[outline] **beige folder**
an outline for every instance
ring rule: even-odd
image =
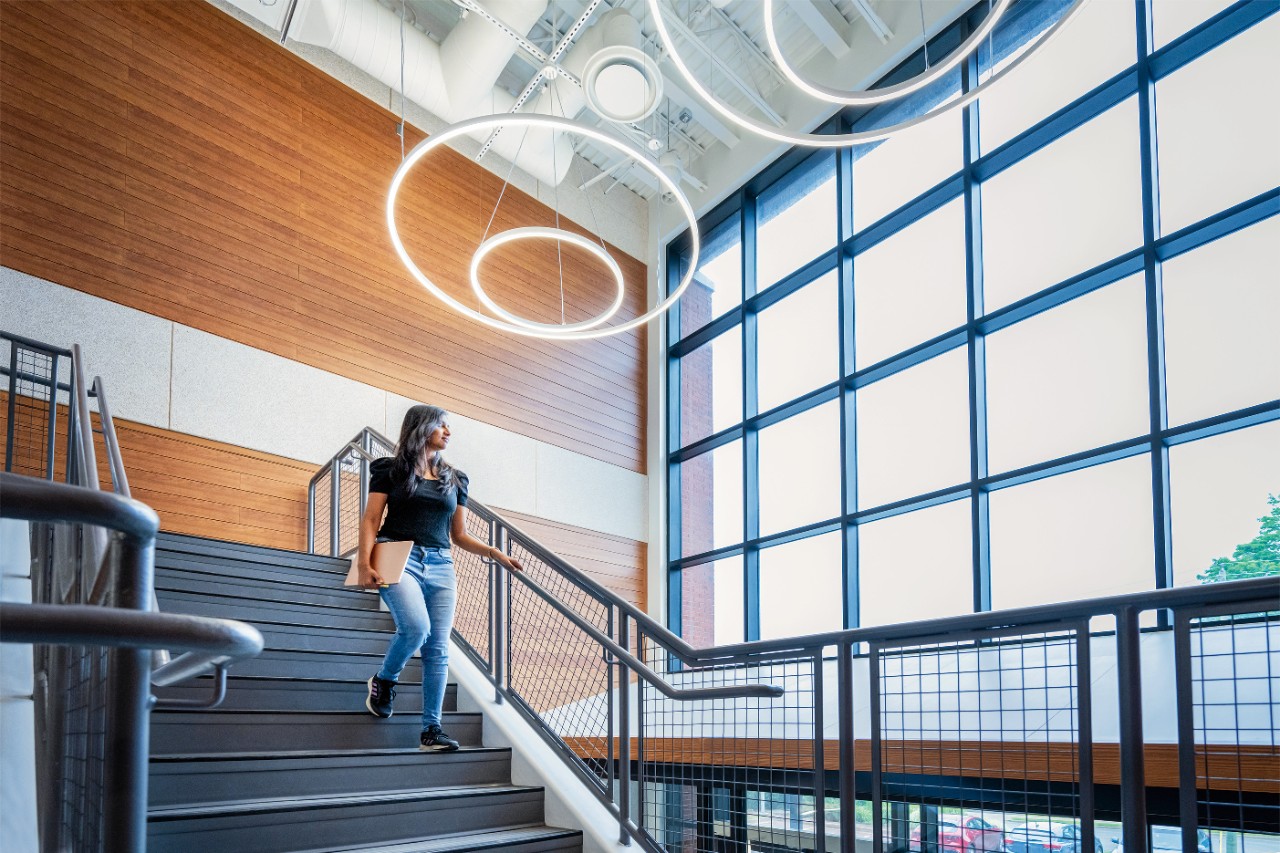
[[[410,553],[414,545],[414,541],[390,541],[377,543],[372,548],[371,563],[375,571],[386,585],[399,583],[402,578]],[[350,559],[351,564],[344,583],[345,586],[359,586],[358,554]]]

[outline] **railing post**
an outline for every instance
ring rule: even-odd
[[[314,479],[308,486],[308,516],[307,539],[307,549],[308,553],[315,553],[315,533],[316,517],[315,513],[316,505],[316,493]]]
[[[840,853],[856,853],[856,811],[854,722],[853,711],[854,706],[853,651],[852,644],[843,641],[837,647],[837,677],[838,681],[837,698],[839,737]]]
[[[870,731],[872,803],[872,850],[878,852],[883,850],[883,824],[881,735],[880,659],[880,645],[871,641],[869,649]],[[922,845],[924,841],[924,834],[922,830]]]
[[[1141,654],[1138,612],[1131,605],[1117,612],[1117,669],[1119,700],[1119,721],[1122,837],[1124,850],[1136,853],[1146,853],[1148,846],[1142,707]]]
[[[339,458],[335,456],[330,462],[330,556],[338,556],[340,552],[340,484],[339,480],[340,470]]]
[[[503,703],[503,692],[506,682],[508,640],[507,610],[506,606],[509,580],[504,569],[495,562],[492,609],[493,631],[493,645],[491,651],[491,665],[495,689],[495,702],[499,704]],[[504,527],[498,522],[493,528],[494,546],[500,550],[505,551]]]
[[[824,734],[823,649],[819,648],[814,652],[813,667],[813,729],[813,761],[815,806],[814,819],[814,853],[826,853],[825,816],[825,751]]]
[[[1076,651],[1078,735],[1079,773],[1078,783],[1081,842],[1081,850],[1096,850],[1094,772],[1092,718],[1091,643],[1089,623],[1087,619],[1080,622],[1076,629]]]
[[[121,648],[112,651],[110,677],[111,702],[108,707],[105,774],[103,795],[104,835],[108,850],[135,853],[146,848],[146,814],[149,754],[150,650]],[[145,612],[148,607],[153,581],[154,542],[142,542],[133,537],[117,537],[119,582],[116,606]]]
[[[626,825],[630,819],[631,781],[630,682],[628,670],[624,667],[620,669],[619,710],[619,793],[618,797],[619,833],[619,842],[625,845],[630,845],[632,839]],[[622,612],[619,619],[618,642],[623,649],[629,648],[628,631],[629,616]]]
[[[1184,611],[1174,610],[1173,626],[1179,777],[1179,809],[1183,848],[1193,850],[1198,847],[1199,806],[1197,800],[1197,778],[1195,744],[1193,678],[1190,620]]]

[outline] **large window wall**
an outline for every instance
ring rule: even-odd
[[[1256,537],[1280,482],[1280,112],[1264,95],[1280,76],[1280,14],[1264,0],[1094,0],[1061,35],[988,96],[879,144],[835,152],[790,151],[704,219],[701,269],[669,322],[669,622],[697,647],[1196,583],[1247,566],[1233,551]],[[979,55],[909,104],[831,119],[832,129],[868,127],[939,104],[1006,63],[1066,6],[1059,0],[1021,0]],[[988,9],[985,2],[929,45],[933,57],[950,50]],[[687,269],[687,235],[668,247],[671,281]],[[916,73],[924,52],[885,80]]]

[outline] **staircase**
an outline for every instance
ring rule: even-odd
[[[394,624],[375,595],[341,587],[346,560],[163,533],[156,553],[156,589],[162,611],[234,618],[255,624],[267,642],[263,654],[230,670],[226,700],[214,710],[159,709],[152,713],[148,829],[149,853],[315,853],[355,849],[385,853],[500,851],[507,853],[579,852],[582,846],[581,832],[545,826],[542,788],[511,784],[511,750],[482,746],[483,715],[458,712],[456,684],[448,688],[442,725],[464,745],[456,753],[420,753],[417,748],[421,709],[420,664],[416,657],[402,674],[394,717],[380,721],[364,709],[365,683],[380,663]],[[157,691],[161,699],[202,700],[212,695],[212,677]]]

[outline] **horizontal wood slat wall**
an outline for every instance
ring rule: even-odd
[[[166,531],[292,550],[306,549],[307,485],[319,467],[313,464],[117,418],[116,430],[132,496],[156,510]],[[644,606],[646,544],[503,509],[498,512],[593,579],[637,605]],[[29,462],[44,457],[47,403],[19,395],[14,406],[20,428],[15,433],[15,472],[37,477],[44,473]],[[61,480],[65,464],[67,407],[59,405],[56,420],[56,478]],[[111,478],[100,436],[96,439],[100,483],[110,489]],[[0,391],[0,437],[6,433],[9,407],[7,392]]]
[[[201,0],[34,0],[0,5],[0,264],[332,372],[637,471],[644,471],[645,343],[642,329],[601,341],[553,343],[493,332],[446,309],[414,282],[395,257],[384,225],[385,192],[401,155],[395,116]],[[436,282],[462,282],[503,183],[501,178],[458,155],[444,151],[407,182],[400,207],[406,244]],[[559,273],[553,245],[498,250],[481,270],[495,299],[511,310],[547,321],[560,319]],[[564,255],[566,315],[570,321],[594,313],[613,296],[594,263],[574,249]],[[555,222],[554,211],[514,188],[508,189],[491,229]],[[646,265],[611,247],[629,282],[622,317],[643,311]],[[463,283],[456,295],[474,305]],[[423,136],[410,127],[408,145]]]
[[[1069,743],[1034,743],[975,741],[894,741],[883,741],[882,766],[885,773],[897,773],[1074,782],[1079,774],[1076,747]],[[644,742],[644,761],[673,764],[786,769],[811,769],[813,765],[813,743],[806,740],[736,738],[646,738]],[[1280,794],[1280,748],[1267,745],[1196,745],[1198,785],[1212,789]],[[1145,774],[1147,786],[1174,788],[1178,786],[1177,745],[1149,743],[1144,746]],[[1094,783],[1120,785],[1119,745],[1115,743],[1094,743]],[[608,743],[600,737],[568,737],[565,743],[579,755],[594,757],[604,754]],[[868,740],[855,740],[855,770],[866,772],[871,770],[871,748]],[[834,771],[840,769],[838,740],[825,740],[823,768]],[[639,760],[638,742],[632,739],[631,758]],[[614,755],[620,754],[620,742],[615,738]]]

